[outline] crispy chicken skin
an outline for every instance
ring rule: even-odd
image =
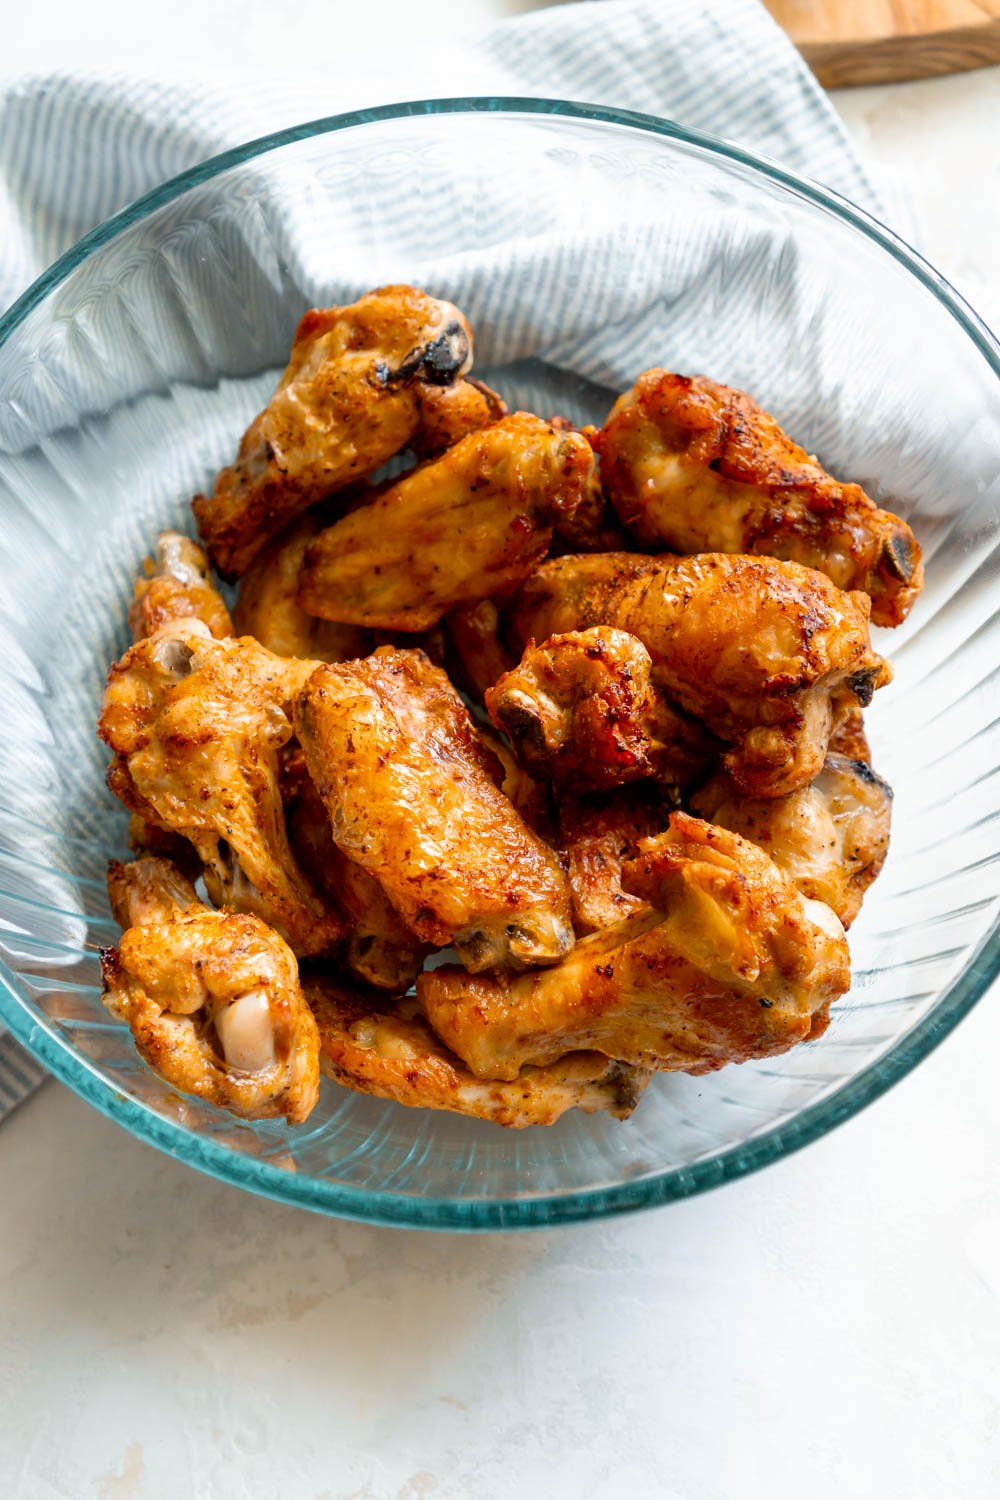
[[[374,876],[361,865],[348,858],[333,841],[328,815],[320,793],[304,768],[290,807],[286,798],[286,813],[290,840],[295,857],[313,884],[344,917],[348,927],[342,955],[353,973],[376,988],[398,995],[411,987],[428,951],[407,927]]]
[[[731,832],[675,812],[667,832],[640,845],[640,855],[625,868],[625,886],[650,906],[581,942],[557,968],[520,976],[470,976],[454,966],[424,972],[416,985],[421,1007],[437,1034],[479,1077],[511,1079],[527,1064],[541,1066],[572,1049],[595,1050],[642,1067],[704,1074],[733,1062],[776,1055],[825,1028],[829,1004],[850,986],[849,954],[841,925],[827,906],[804,899],[788,878],[760,849]]]
[[[97,732],[117,757],[109,772],[109,785],[134,813],[190,840],[204,866],[211,899],[258,915],[277,929],[299,955],[327,951],[342,935],[342,922],[307,881],[289,849],[278,783],[278,753],[291,736],[290,699],[317,664],[287,661],[272,655],[250,638],[215,641],[200,622],[176,621],[155,636],[132,646],[110,672]]]
[[[835,695],[832,702],[833,724],[829,745],[829,753],[843,756],[851,760],[864,762],[870,766],[872,759],[871,749],[865,732],[863,711],[853,695],[854,694]]]
[[[554,853],[529,829],[494,782],[492,758],[477,734],[467,709],[443,672],[431,664],[423,652],[384,647],[363,661],[319,667],[295,707],[295,726],[312,777],[326,805],[335,842],[345,854],[373,873],[406,923],[420,939],[438,948],[453,943],[469,970],[557,962],[572,944],[568,885]]]
[[[195,618],[202,621],[214,637],[223,638],[232,635],[233,627],[224,601],[212,583],[209,561],[204,549],[193,539],[174,531],[163,531],[157,538],[155,557],[147,560],[144,573],[135,583],[133,600],[129,610],[129,625],[135,642],[148,637],[170,621]]]
[[[128,1023],[141,1057],[173,1087],[248,1119],[284,1118],[291,1124],[304,1122],[317,1100],[319,1072],[319,1040],[315,1021],[302,995],[295,957],[282,938],[254,915],[208,909],[198,901],[189,882],[166,861],[148,856],[126,866],[113,862],[109,868],[109,892],[115,917],[125,929],[117,947],[102,951],[103,1002],[111,1012]]]
[[[317,619],[301,608],[296,599],[299,576],[307,547],[328,523],[324,517],[314,511],[289,525],[259,553],[242,579],[233,616],[234,633],[253,637],[276,655],[335,662],[366,655],[375,644],[371,632],[357,626]]]
[[[518,412],[460,440],[442,456],[422,464],[386,489],[369,505],[342,518],[309,545],[300,581],[299,602],[310,614],[347,623],[411,631],[428,629],[450,610],[515,587],[547,552],[557,515],[571,516],[597,487],[595,460],[589,444],[577,433],[562,433],[531,414]]]
[[[888,851],[892,801],[892,789],[865,763],[829,754],[823,769],[812,784],[778,799],[745,798],[725,775],[715,777],[691,799],[691,809],[700,816],[736,832],[758,845],[789,875],[803,895],[829,905],[847,929],[859,913],[865,891],[881,871]]]
[[[779,796],[813,780],[822,767],[832,726],[831,695],[850,695],[862,705],[892,676],[888,664],[871,649],[868,625],[870,602],[865,593],[843,593],[823,574],[795,563],[718,553],[671,560],[622,553],[557,558],[538,566],[509,604],[509,618],[520,641],[603,625],[625,630],[642,641],[652,660],[651,683],[731,746],[724,763],[741,790],[751,795]]]
[[[268,406],[253,421],[242,439],[235,463],[219,472],[212,497],[201,495],[192,503],[199,527],[216,567],[226,578],[242,575],[268,539],[300,511],[374,470],[413,441],[421,426],[423,391],[457,382],[472,364],[472,335],[466,320],[454,306],[406,285],[379,288],[351,305],[307,312],[298,326],[287,367]]]
[[[587,1113],[604,1112],[625,1120],[633,1111],[651,1074],[593,1052],[573,1053],[541,1068],[527,1067],[512,1081],[485,1081],[476,1077],[434,1034],[412,999],[391,1005],[349,991],[325,978],[306,978],[304,989],[320,1030],[320,1069],[336,1082],[348,1088],[409,1106],[448,1111],[516,1129],[534,1125],[551,1125],[572,1107]]]
[[[529,827],[551,845],[554,840],[554,811],[550,789],[546,783],[533,779],[518,761],[510,745],[504,736],[495,732],[490,726],[476,721],[476,729],[479,739],[496,760],[496,767],[489,768],[494,780]]]
[[[877,625],[896,626],[906,617],[923,584],[921,550],[910,528],[901,518],[879,508],[857,484],[840,484],[785,434],[776,421],[746,394],[702,377],[687,378],[655,368],[640,376],[634,387],[618,399],[597,440],[602,484],[622,520],[645,547],[663,546],[680,553],[713,552],[764,554],[810,566],[827,574],[841,590],[863,590],[872,599],[872,619]]]
[[[611,926],[640,909],[645,903],[625,890],[622,883],[624,866],[636,856],[640,840],[666,829],[673,801],[663,788],[642,783],[599,795],[578,796],[567,792],[558,797],[559,848],[566,868],[572,896],[574,926],[579,936]]]
[[[486,692],[486,706],[494,723],[508,735],[518,759],[532,774],[581,788],[603,789],[651,777],[685,788],[703,778],[713,745],[702,726],[680,713],[650,684],[651,658],[643,643],[627,632],[605,626],[594,626],[586,630],[554,635],[537,646],[530,642],[517,666]]]

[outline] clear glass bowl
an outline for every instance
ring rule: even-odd
[[[999,969],[997,812],[1000,802],[997,586],[1000,349],[952,289],[909,249],[851,205],[747,153],[656,119],[549,101],[467,100],[383,108],[303,126],[226,154],[169,183],[93,232],[49,271],[0,322],[0,486],[4,523],[0,636],[5,708],[0,724],[0,1018],[60,1079],[135,1134],[226,1181],[319,1211],[386,1223],[473,1229],[550,1224],[664,1203],[753,1170],[812,1140],[862,1107],[919,1062],[975,1002]],[[852,933],[855,981],[825,1037],[782,1058],[704,1078],[660,1077],[628,1124],[584,1116],[520,1134],[359,1097],[327,1084],[307,1126],[246,1125],[172,1092],[139,1062],[128,1034],[99,1004],[97,951],[116,936],[104,893],[104,862],[124,845],[125,815],[102,786],[105,756],[92,731],[106,669],[122,648],[132,578],[158,527],[189,523],[188,498],[208,482],[270,390],[301,311],[391,280],[410,280],[459,302],[475,324],[478,368],[514,402],[600,421],[616,391],[654,362],[748,387],[837,472],[856,478],[911,519],[926,549],[927,589],[907,625],[884,640],[898,674],[869,715],[876,762],[897,791],[892,854]]]

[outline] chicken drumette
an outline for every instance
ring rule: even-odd
[[[731,1063],[778,1054],[825,1029],[829,1005],[850,987],[850,959],[842,927],[829,907],[802,897],[790,880],[759,848],[728,831],[675,812],[668,832],[644,842],[625,872],[625,887],[650,904],[621,922],[580,941],[565,961],[551,970],[518,976],[472,976],[453,966],[424,972],[416,988],[422,1009],[436,1032],[479,1078],[513,1079],[524,1065],[543,1065],[573,1049],[595,1050],[638,1066],[703,1074]]]
[[[892,801],[892,789],[865,763],[830,754],[818,777],[811,784],[779,798],[750,798],[743,796],[726,775],[717,776],[695,794],[690,805],[699,816],[733,830],[761,847],[790,877],[805,896],[829,904],[846,929],[859,913],[864,893],[882,869],[888,850]]]
[[[435,947],[453,943],[468,969],[551,963],[562,957],[573,941],[567,883],[555,855],[525,824],[494,781],[494,762],[450,680],[421,653],[384,647],[365,660],[319,668],[296,703],[295,724],[310,774],[326,805],[334,839],[344,854],[373,873],[412,932]]]
[[[605,1112],[624,1120],[632,1113],[650,1076],[648,1071],[614,1061],[597,1052],[575,1052],[542,1067],[526,1067],[511,1081],[485,1081],[475,1076],[434,1034],[413,1000],[387,1003],[348,991],[324,977],[304,980],[305,993],[316,1017],[320,1038],[320,1069],[334,1080],[350,1089],[411,1106],[452,1112],[512,1128],[552,1124],[571,1108],[587,1113]]]
[[[679,712],[650,684],[651,658],[643,643],[629,633],[603,625],[553,636],[536,646],[529,643],[519,664],[485,693],[486,706],[495,724],[507,733],[519,760],[534,774],[581,788],[604,789],[652,777],[684,789],[702,778],[715,746],[700,724]]]
[[[580,936],[611,926],[640,909],[645,904],[623,887],[623,870],[637,856],[640,841],[666,829],[675,801],[663,787],[643,783],[599,795],[577,796],[565,791],[558,799],[559,846],[570,885],[575,929]]]
[[[347,306],[307,312],[301,321],[292,344],[290,361],[268,406],[254,419],[242,440],[236,462],[219,473],[212,496],[198,496],[193,503],[200,530],[216,566],[227,578],[242,575],[267,540],[300,511],[378,468],[419,436],[424,394],[458,382],[472,364],[472,336],[466,320],[455,307],[408,286],[386,286]],[[432,423],[442,422],[435,393],[431,395]]]
[[[868,626],[870,602],[865,593],[842,593],[825,575],[800,565],[768,558],[710,554],[671,560],[622,553],[558,558],[538,566],[510,603],[509,617],[521,642],[599,625],[625,630],[639,639],[652,657],[652,685],[731,746],[725,764],[742,792],[775,797],[812,781],[822,767],[831,731],[833,695],[866,704],[876,688],[892,679],[888,664],[872,650]]]
[[[319,1041],[315,1021],[302,995],[295,957],[282,938],[252,914],[210,910],[199,901],[191,884],[165,860],[147,856],[128,865],[110,864],[108,880],[112,909],[124,931],[117,947],[104,950],[101,956],[105,1006],[128,1023],[140,1054],[171,1086],[250,1120],[284,1116],[291,1124],[305,1121],[317,1099]]]
[[[250,638],[214,640],[201,622],[180,620],[133,646],[110,671],[98,731],[117,757],[108,773],[109,786],[132,811],[157,826],[188,838],[202,862],[211,899],[260,915],[283,935],[299,955],[326,952],[340,937],[344,926],[306,879],[289,849],[278,783],[279,752],[291,736],[290,703],[317,664],[277,658]]]
[[[593,452],[581,434],[562,432],[529,413],[517,412],[458,442],[442,456],[421,465],[381,491],[377,499],[337,521],[308,547],[297,598],[306,611],[329,620],[410,631],[431,628],[448,610],[515,587],[547,551],[557,515],[571,515],[598,490]]]
[[[633,388],[618,399],[597,439],[602,483],[622,519],[646,547],[664,546],[678,553],[715,552],[764,554],[805,564],[826,573],[841,590],[862,590],[872,598],[872,620],[879,625],[896,625],[905,618],[923,584],[920,548],[908,524],[878,507],[857,484],[840,484],[785,434],[777,422],[748,395],[702,377],[688,378],[654,368],[641,376]]]

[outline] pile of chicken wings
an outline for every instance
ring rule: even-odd
[[[887,854],[892,791],[871,767],[861,712],[892,672],[870,643],[868,623],[899,624],[922,586],[920,549],[909,527],[856,486],[833,479],[748,396],[707,379],[650,369],[617,401],[600,430],[516,410],[471,375],[472,330],[457,308],[409,286],[391,286],[303,318],[275,395],[246,431],[234,461],[193,504],[202,542],[165,531],[137,583],[128,618],[134,643],[110,670],[98,731],[113,755],[107,782],[131,813],[132,863],[110,865],[109,897],[123,937],[102,955],[105,1005],[129,1024],[141,1056],[174,1087],[247,1118],[304,1121],[316,1103],[321,1070],[348,1089],[515,1126],[551,1123],[571,1107],[628,1117],[654,1071],[702,1072],[776,1054],[820,1034],[851,980],[846,931]],[[240,586],[231,615],[210,568]],[[376,472],[403,452],[412,466],[380,483]]]

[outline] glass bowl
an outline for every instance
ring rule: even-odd
[[[85,237],[0,319],[0,494],[3,502],[0,951],[0,1019],[60,1079],[139,1137],[224,1180],[313,1210],[384,1223],[471,1229],[553,1224],[664,1203],[753,1170],[807,1143],[863,1107],[922,1059],[972,1006],[999,969],[997,811],[1000,804],[997,588],[1000,349],[942,277],[851,204],[739,149],[652,118],[558,102],[482,99],[398,105],[304,125],[225,154],[168,183]],[[596,421],[640,370],[657,363],[748,388],[837,473],[855,478],[910,519],[925,547],[928,587],[906,625],[878,643],[893,656],[897,678],[869,714],[876,764],[897,789],[891,858],[851,935],[855,980],[824,1038],[780,1058],[703,1078],[659,1077],[629,1123],[568,1115],[556,1127],[516,1132],[356,1096],[327,1083],[306,1126],[248,1125],[173,1092],[139,1062],[128,1033],[100,1007],[97,950],[115,939],[102,879],[107,858],[123,850],[126,816],[102,786],[106,755],[93,730],[106,669],[126,643],[125,612],[137,566],[163,525],[190,526],[188,497],[206,486],[270,391],[301,312],[394,280],[412,281],[459,303],[475,325],[478,369],[514,404]]]

